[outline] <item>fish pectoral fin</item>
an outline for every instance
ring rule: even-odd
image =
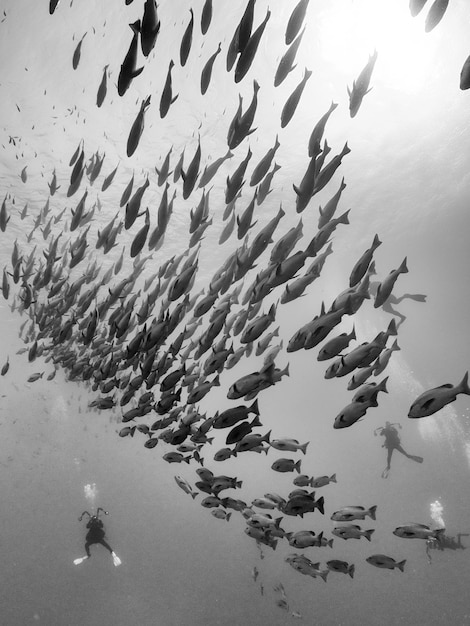
[[[142,67],[135,70],[131,73],[132,78],[134,78],[140,75],[142,72],[144,68],[143,65]]]

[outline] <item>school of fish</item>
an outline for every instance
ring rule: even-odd
[[[252,102],[227,102],[226,153],[210,159],[198,126],[196,148],[191,139],[179,155],[173,146],[157,159],[160,165],[136,183],[133,173],[120,195],[120,206],[102,229],[93,230],[95,215],[103,208],[99,199],[90,207],[88,190],[101,176],[101,195],[112,185],[119,164],[103,177],[104,150],[87,151],[82,140],[69,160],[69,172],[53,169],[40,211],[18,207],[13,196],[4,197],[0,210],[0,228],[4,233],[11,223],[33,224],[23,240],[14,240],[10,263],[3,268],[2,295],[25,320],[21,330],[29,363],[40,357],[54,366],[46,378],[51,381],[60,367],[69,381],[82,382],[96,394],[88,409],[114,412],[122,424],[119,437],[141,435],[144,448],[159,449],[166,462],[197,466],[192,480],[176,474],[177,485],[218,519],[229,522],[234,513],[244,518],[246,534],[259,545],[275,549],[280,540],[297,550],[326,547],[334,551],[340,540],[355,539],[373,543],[375,528],[363,529],[356,521],[376,520],[376,505],[351,502],[332,514],[328,532],[310,530],[324,524],[325,498],[316,491],[337,481],[336,475],[312,477],[301,472],[309,443],[274,435],[263,412],[263,397],[273,385],[283,386],[292,352],[315,349],[317,361],[329,361],[324,379],[348,376],[347,389],[353,391],[350,403],[331,416],[332,429],[349,428],[369,414],[387,391],[388,375],[378,380],[395,351],[400,350],[395,316],[376,336],[357,341],[353,315],[368,301],[385,312],[401,275],[408,273],[407,258],[400,260],[372,286],[371,277],[377,274],[373,253],[382,243],[378,233],[348,273],[349,286],[329,303],[321,302],[314,317],[305,312],[303,325],[285,342],[277,320],[279,308],[299,299],[320,276],[334,245],[335,231],[349,224],[355,209],[336,212],[347,186],[343,176],[339,184],[335,175],[351,151],[347,142],[333,157],[324,132],[338,105],[334,101],[309,131],[303,171],[295,173],[290,206],[270,207],[270,221],[258,225],[257,208],[267,200],[280,165],[274,160],[282,142],[282,130],[292,120],[313,71],[306,68],[299,72],[298,84],[286,98],[279,88],[295,68],[295,57],[302,43],[309,0],[299,0],[285,25],[284,53],[269,77],[246,78],[272,16],[270,10],[255,19],[256,1],[249,0],[228,40],[222,39],[195,79],[202,95],[210,92],[212,77],[225,56],[225,71],[232,73],[234,81],[252,83]],[[123,51],[121,66],[106,64],[94,101],[100,108],[114,87],[107,83],[113,75],[119,97],[123,97],[152,69],[146,61],[158,44],[160,32],[177,26],[160,22],[156,0],[145,0],[141,18],[130,24],[128,51]],[[122,159],[132,159],[145,132],[145,116],[150,107],[158,107],[161,119],[168,117],[177,98],[171,71],[195,55],[196,29],[205,36],[220,5],[205,0],[201,11],[189,8],[159,97],[151,93],[139,103],[135,118],[130,120]],[[262,494],[248,502],[232,495],[243,494],[242,480],[219,473],[218,464],[251,452],[264,453],[273,472],[293,474],[292,492]],[[202,291],[196,291],[201,246],[206,230],[212,226],[210,183],[233,162],[225,182],[220,246],[235,238],[240,242],[214,272]],[[255,165],[249,141],[255,134],[258,99],[266,80],[272,81],[284,103],[272,146]],[[408,418],[420,418],[433,414],[469,390],[467,372],[460,382],[429,389],[411,403]],[[180,198],[194,202],[189,216],[188,243],[181,243],[181,253],[155,263],[153,255],[162,250],[168,225]],[[356,565],[337,559],[315,562],[297,551],[285,559],[299,573],[326,581],[331,572],[356,576]],[[380,57],[376,49],[348,89],[350,118],[358,115]],[[312,198],[327,186],[331,198],[319,210],[317,231],[304,237],[302,219],[287,231],[282,228],[284,215],[313,211]],[[214,414],[208,415],[198,405],[214,387],[221,387],[228,402]],[[405,560],[374,552],[365,561],[378,568],[404,570]],[[394,530],[397,537],[427,539],[436,532],[415,522]],[[429,32],[442,18],[449,2],[434,0],[425,27]],[[297,618],[280,583],[275,589],[278,606]],[[262,357],[257,368],[240,376],[236,368],[251,356]],[[73,208],[50,209],[56,194],[65,200],[80,196]],[[159,188],[160,200],[157,208],[145,206],[148,187]],[[126,236],[130,243],[110,265],[104,259]],[[76,70],[87,41],[84,34],[76,45],[71,65]],[[461,89],[470,87],[470,56],[462,70]],[[289,530],[292,516],[306,521],[304,531]],[[57,0],[50,0],[49,14],[68,9]],[[410,1],[411,15],[417,15],[427,1]],[[350,332],[334,333],[343,319],[350,318]],[[214,450],[213,440],[225,433],[225,446]],[[46,375],[40,370],[26,379],[31,384]],[[7,358],[0,375],[7,375],[11,366]],[[28,185],[27,167],[23,168],[19,177]],[[122,20],[129,21],[123,7]]]

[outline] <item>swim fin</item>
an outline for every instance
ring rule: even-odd
[[[382,478],[387,478],[388,476],[389,468],[385,468],[382,473]]]
[[[423,462],[423,458],[419,456],[417,456],[411,455],[410,458],[416,462],[421,463]]]
[[[85,557],[78,558],[73,561],[74,564],[77,565],[81,564],[81,563],[89,558],[88,556],[83,556]]]
[[[112,552],[113,562],[116,567],[120,565],[121,565],[122,561],[121,560],[116,554],[115,552]]]

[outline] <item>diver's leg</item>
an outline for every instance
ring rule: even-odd
[[[421,463],[423,462],[423,458],[419,456],[415,455],[411,455],[406,452],[400,444],[399,444],[395,446],[396,449],[408,458],[415,461],[416,462]]]
[[[106,542],[104,538],[102,539],[101,539],[99,543],[105,547],[112,555],[113,551],[109,544]]]
[[[89,557],[91,556],[90,550],[90,546],[92,542],[91,543],[88,539],[85,544],[85,550],[88,558]]]
[[[391,447],[387,448],[387,470],[389,470],[391,466],[391,460],[393,452],[394,447]]]

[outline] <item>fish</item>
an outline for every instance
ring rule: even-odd
[[[460,85],[459,85],[461,90],[466,90],[470,88],[470,55],[465,61],[462,67],[460,75]]]
[[[364,402],[352,402],[345,406],[337,416],[334,421],[334,429],[340,429],[349,427],[355,423],[366,414],[368,408],[374,405],[368,400]]]
[[[340,509],[332,514],[330,518],[334,521],[347,522],[358,519],[363,519],[367,516],[374,520],[376,519],[376,512],[377,506],[375,505],[366,510],[363,506],[347,506]]]
[[[330,476],[322,476],[315,478],[312,477],[310,480],[310,486],[315,489],[323,487],[332,482],[336,483],[337,482],[336,478],[336,474],[334,474]]]
[[[364,559],[370,564],[380,568],[389,569],[394,570],[392,569],[398,568],[402,572],[404,572],[404,566],[406,562],[406,559],[399,562],[396,561],[391,557],[381,554],[375,554]]]
[[[426,33],[431,32],[437,25],[442,19],[447,9],[450,0],[435,0],[431,6],[425,20],[425,25],[424,29]]]
[[[198,494],[198,492],[193,491],[191,486],[190,485],[185,479],[178,475],[174,477],[177,484],[183,491],[189,495],[191,495],[192,499],[194,500]]]
[[[426,4],[427,0],[410,0],[409,3],[409,7],[412,18],[413,17],[417,16],[424,6]]]
[[[393,531],[393,534],[401,538],[415,538],[427,540],[431,538],[437,538],[445,532],[444,528],[433,530],[428,526],[423,524],[417,523],[410,523],[405,525],[399,526]]]
[[[284,438],[282,439],[275,439],[271,440],[270,445],[274,448],[278,450],[285,451],[296,451],[301,450],[305,456],[307,448],[310,442],[306,442],[305,444],[299,444],[298,440],[294,439]]]
[[[351,89],[347,88],[349,99],[349,109],[351,118],[355,117],[362,103],[363,98],[370,91],[369,86],[371,77],[378,55],[376,49],[373,54],[369,56],[369,59],[365,67],[364,67],[356,81],[354,81]]]
[[[300,475],[301,467],[301,460],[295,461],[291,459],[282,458],[277,460],[270,466],[274,471],[281,472],[291,472],[295,469]]]
[[[312,71],[305,68],[304,76],[301,81],[290,95],[285,103],[281,112],[281,128],[285,128],[293,116],[297,107],[308,79],[311,77]]]
[[[299,32],[303,22],[308,6],[309,0],[300,0],[293,10],[290,16],[286,27],[285,36],[285,41],[286,45],[290,45]]]
[[[205,94],[209,86],[211,78],[212,73],[213,65],[217,57],[221,51],[221,42],[219,42],[217,49],[211,56],[205,64],[201,73],[200,86],[202,96]]]
[[[205,0],[201,14],[201,32],[204,36],[206,34],[211,22],[212,16],[212,0]]]
[[[321,148],[321,140],[322,140],[326,124],[329,118],[333,111],[337,108],[338,104],[333,102],[332,102],[328,110],[318,121],[313,129],[309,139],[308,148],[308,157],[315,157],[319,156],[322,151]]]
[[[354,564],[350,565],[347,562],[335,559],[327,561],[326,565],[330,571],[332,571],[347,574],[352,578],[354,577],[355,568]]]
[[[245,45],[240,51],[240,55],[235,68],[234,77],[235,82],[238,83],[242,80],[250,68],[259,45],[262,36],[268,21],[271,15],[270,9],[267,9],[266,15],[263,21],[251,35]]]
[[[9,359],[8,355],[6,361],[2,367],[0,373],[1,376],[5,376],[9,370],[10,366]]]
[[[408,413],[408,418],[422,418],[433,414],[455,400],[458,394],[463,394],[470,395],[470,389],[468,383],[468,370],[459,384],[455,386],[449,383],[444,384],[438,387],[430,389],[421,394],[412,404]]]
[[[77,45],[74,52],[72,61],[73,69],[76,70],[78,66],[80,60],[81,54],[81,49],[82,43],[87,33],[85,33],[80,40]]]
[[[227,512],[222,509],[218,508],[212,510],[211,513],[216,518],[224,520],[228,522],[229,521],[232,514],[231,512]]]
[[[334,528],[331,532],[336,536],[346,540],[352,538],[359,539],[364,536],[370,543],[371,537],[375,530],[373,529],[362,531],[359,525],[350,524],[346,524],[346,525]]]
[[[144,11],[142,19],[140,32],[141,36],[141,45],[142,53],[147,58],[154,47],[160,30],[161,24],[157,12],[157,4],[155,0],[145,0]]]
[[[352,270],[350,275],[349,282],[350,287],[352,287],[359,283],[366,273],[370,265],[374,251],[380,246],[382,242],[380,240],[377,234],[376,234],[370,247],[362,254],[360,258],[356,263]]]
[[[129,25],[133,32],[133,37],[127,53],[121,66],[118,78],[118,92],[119,96],[123,96],[129,87],[133,79],[140,75],[144,68],[143,66],[137,69],[137,60],[138,38],[141,25],[140,20],[137,21]]]
[[[60,0],[50,0],[49,3],[49,11],[50,15],[54,14],[55,11],[58,5]]]
[[[11,216],[8,215],[8,213],[6,205],[6,197],[5,197],[2,203],[0,210],[0,230],[5,233],[7,225],[10,220]]]
[[[144,127],[144,118],[146,110],[150,106],[150,102],[151,96],[148,96],[146,99],[142,100],[141,106],[138,114],[132,125],[128,138],[127,143],[126,152],[128,157],[131,157],[134,153],[139,143]]]
[[[356,338],[355,328],[354,325],[350,333],[342,333],[338,336],[331,339],[321,348],[317,356],[317,360],[320,361],[330,359],[340,354],[343,350],[347,348],[351,340],[357,339]]]
[[[45,372],[37,372],[39,373],[35,373],[28,377],[27,382],[31,382],[30,383],[34,382],[43,377],[44,373]]]
[[[253,94],[251,102],[246,111],[242,114],[242,99],[239,95],[239,105],[234,117],[230,123],[227,135],[227,142],[229,149],[233,150],[248,136],[256,130],[252,128],[258,102],[258,93],[260,86],[258,82],[254,79],[253,86]]]
[[[181,168],[181,173],[183,180],[183,198],[187,199],[193,190],[199,173],[199,168],[201,157],[201,147],[200,136],[198,142],[198,146],[193,157],[185,173]]]
[[[407,263],[407,257],[405,257],[401,264],[396,270],[392,270],[384,280],[379,284],[375,298],[374,303],[374,308],[377,308],[383,305],[389,297],[393,289],[395,283],[397,279],[400,274],[408,272]]]
[[[171,105],[175,102],[179,94],[178,94],[173,97],[172,92],[172,80],[171,73],[174,63],[172,59],[170,59],[166,80],[161,96],[159,109],[160,113],[160,117],[163,119],[167,114]]]
[[[190,12],[191,16],[188,24],[183,35],[180,46],[180,59],[181,67],[185,65],[187,61],[191,47],[194,21],[194,14],[192,8],[190,8]]]
[[[292,43],[279,62],[275,75],[274,80],[274,86],[276,87],[280,85],[285,79],[288,75],[297,65],[293,65],[300,44],[305,31],[305,27],[302,32],[298,36]]]

